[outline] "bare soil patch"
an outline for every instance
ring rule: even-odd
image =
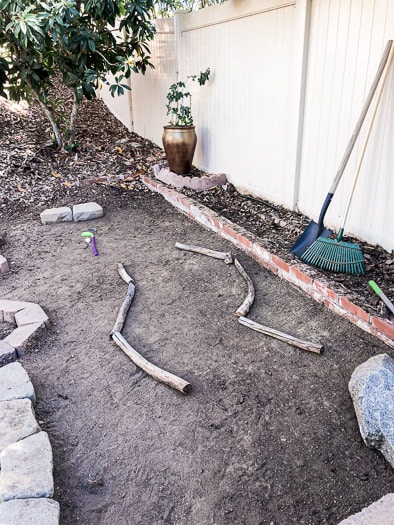
[[[1,277],[1,298],[38,302],[49,316],[52,324],[48,334],[25,355],[22,361],[34,384],[38,400],[36,410],[42,426],[48,432],[54,451],[56,498],[61,504],[61,525],[229,524],[244,525],[334,524],[394,490],[392,470],[379,453],[368,449],[361,440],[347,385],[354,368],[373,355],[393,350],[330,312],[266,270],[225,241],[180,214],[156,194],[151,194],[136,180],[99,185],[83,184],[83,180],[99,176],[125,174],[145,170],[162,158],[162,150],[123,129],[97,100],[84,106],[79,128],[80,146],[77,157],[56,154],[42,143],[47,125],[33,107],[21,114],[5,103],[0,104],[2,114],[0,146],[1,164],[1,253],[11,262],[12,273]],[[257,297],[249,318],[325,346],[323,356],[301,351],[240,326],[234,314],[246,294],[245,285],[234,267],[213,259],[175,250],[176,240],[235,253],[255,283]],[[136,281],[137,291],[123,332],[127,340],[148,359],[193,383],[193,393],[187,397],[145,376],[108,338],[127,288],[115,269],[121,261]],[[92,200],[102,205],[106,213],[100,221],[42,226],[38,214],[48,206],[73,204]],[[244,225],[237,215],[258,220],[255,210],[283,213],[263,202],[246,206],[244,197],[237,195],[238,206],[228,218]],[[216,196],[217,210],[226,215],[235,197],[231,187],[198,195],[207,204]],[[91,226],[97,227],[97,258],[81,239],[81,232]],[[267,240],[282,237],[272,222],[266,232]],[[227,208],[219,199],[226,192]]]

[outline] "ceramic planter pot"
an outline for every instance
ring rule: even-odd
[[[194,126],[170,126],[164,126],[164,128],[162,139],[164,150],[166,154],[168,165],[171,171],[179,175],[183,175],[190,174],[194,154],[197,142],[197,138]]]

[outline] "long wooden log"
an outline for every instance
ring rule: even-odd
[[[238,258],[234,258],[234,263],[238,271],[241,275],[245,281],[248,287],[248,291],[247,295],[245,299],[241,305],[236,311],[236,315],[239,317],[243,317],[247,315],[254,301],[255,296],[255,292],[253,283],[251,279],[245,270],[237,259]]]
[[[117,268],[119,274],[124,281],[128,284],[128,288],[126,296],[121,306],[113,328],[111,331],[110,338],[114,332],[121,332],[123,328],[129,309],[134,297],[135,293],[135,285],[133,280],[131,276],[127,272],[122,263],[118,263]]]
[[[192,392],[192,385],[183,379],[160,368],[148,361],[131,346],[119,332],[114,332],[111,336],[113,340],[134,363],[146,373],[158,381],[164,383],[173,388],[185,394]]]
[[[246,326],[256,331],[272,337],[304,350],[320,354],[323,352],[324,348],[322,345],[309,342],[299,339],[290,335],[260,324],[250,320],[244,317],[241,317],[238,319],[241,324]]]
[[[229,252],[227,253],[213,250],[202,247],[192,245],[188,245],[176,242],[175,247],[180,250],[189,251],[196,253],[202,254],[207,256],[223,260],[227,264],[233,264],[233,259],[232,254]]]

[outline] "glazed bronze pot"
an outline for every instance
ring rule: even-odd
[[[190,174],[194,154],[197,142],[197,138],[194,126],[172,126],[168,125],[164,127],[162,139],[164,150],[166,154],[168,165],[171,171],[177,174],[182,175]]]

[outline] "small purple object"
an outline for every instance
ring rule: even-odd
[[[95,238],[96,237],[92,236],[92,244],[93,252],[94,256],[98,256],[98,253],[95,242]]]

